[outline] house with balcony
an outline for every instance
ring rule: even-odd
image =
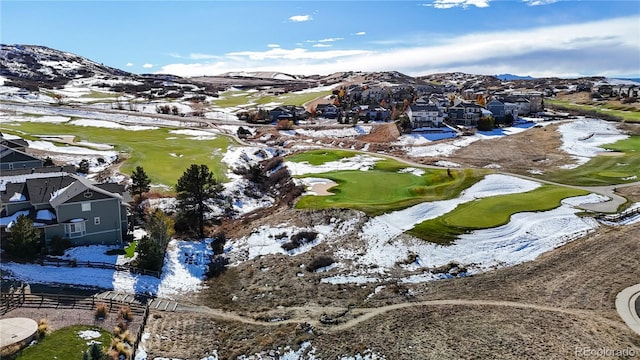
[[[409,106],[406,110],[407,115],[411,124],[411,129],[441,127],[444,125],[444,116],[441,110],[436,105],[428,103],[420,102]]]
[[[471,127],[475,127],[480,119],[483,115],[483,110],[487,110],[481,106],[474,103],[468,102],[461,102],[454,106],[448,108],[448,113],[449,121],[456,125],[460,126]]]
[[[0,232],[7,233],[20,215],[28,216],[40,231],[46,244],[50,243],[52,239],[57,237],[69,239],[73,246],[101,244],[115,245],[123,243],[128,230],[128,213],[127,203],[130,199],[128,193],[121,184],[100,184],[75,174],[62,171],[56,172],[37,172],[25,173],[3,172],[0,178]]]

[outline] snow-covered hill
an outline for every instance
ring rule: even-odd
[[[78,55],[41,46],[29,45],[9,45],[1,44],[0,49],[0,75],[11,80],[27,80],[36,81],[42,84],[64,84],[73,79],[92,77],[98,75],[125,76],[132,76],[134,75],[122,70],[106,66]]]

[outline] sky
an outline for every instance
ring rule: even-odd
[[[640,0],[634,0],[500,0],[292,1],[188,1],[121,0],[63,1],[1,0],[0,5],[0,41],[4,44],[42,45],[80,55],[100,63],[135,73],[166,73],[184,76],[216,75],[231,72],[277,71],[295,75],[323,75],[343,71],[397,71],[413,76],[455,71],[489,75],[506,73],[539,77],[553,76],[564,77],[597,76],[640,78]]]

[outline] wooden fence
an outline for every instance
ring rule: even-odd
[[[121,306],[128,306],[133,314],[143,317],[136,335],[136,339],[132,347],[134,357],[139,347],[149,314],[149,309],[150,299],[145,297],[141,298],[141,303],[115,299],[113,298],[103,298],[95,296],[85,296],[65,294],[56,294],[38,293],[26,294],[25,290],[26,284],[20,286],[11,288],[10,291],[0,294],[0,311],[2,315],[15,308],[23,307],[30,308],[80,309],[85,310],[95,310],[98,304],[104,304],[110,313],[119,311]]]
[[[631,209],[615,214],[612,214],[608,215],[602,214],[596,217],[600,220],[608,221],[613,222],[619,222],[633,216],[640,214],[640,207],[635,208]]]
[[[114,312],[119,310],[121,306],[129,306],[134,314],[140,315],[145,313],[147,308],[146,299],[145,304],[115,299],[111,298],[107,299],[94,296],[86,296],[65,294],[36,293],[26,294],[24,290],[4,293],[3,292],[0,302],[1,313],[4,314],[13,309],[21,307],[30,308],[45,308],[68,309],[73,309],[94,310],[98,304],[105,304],[110,312]]]
[[[137,274],[153,276],[159,278],[160,278],[161,272],[144,269],[125,264],[117,264],[102,262],[83,261],[71,260],[49,257],[47,257],[38,261],[39,264],[44,266],[73,267],[95,268],[108,269],[118,271],[126,271]]]
[[[25,289],[27,285],[21,282],[19,286],[11,286],[7,292],[0,293],[0,314],[4,314],[13,309],[20,307],[25,300]]]

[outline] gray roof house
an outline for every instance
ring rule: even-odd
[[[43,161],[33,156],[28,154],[19,148],[8,145],[3,143],[4,144],[0,144],[0,170],[26,169],[39,168],[43,167]]]
[[[465,102],[461,102],[455,106],[449,108],[448,111],[449,120],[457,125],[475,127],[480,119],[483,115],[483,107],[474,103]]]
[[[41,229],[44,239],[47,244],[55,237],[68,238],[74,246],[100,244],[122,244],[128,229],[127,202],[129,198],[123,186],[115,184],[97,184],[83,177],[65,173],[34,173],[11,177],[0,177],[0,232],[10,231],[12,223],[20,215],[30,216],[37,228]]]
[[[444,117],[442,113],[439,108],[435,105],[431,104],[422,104],[415,104],[411,105],[407,108],[406,113],[411,123],[412,129],[415,129],[427,127],[442,127],[443,125]]]

